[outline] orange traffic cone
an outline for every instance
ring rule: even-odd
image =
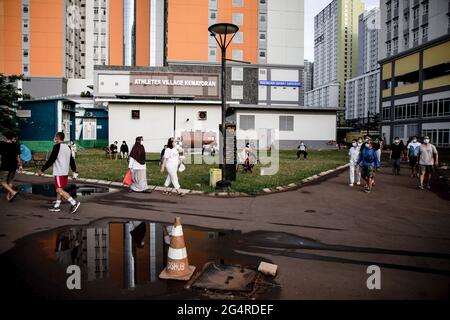
[[[171,232],[171,239],[170,246],[168,251],[168,255],[167,264],[166,268],[160,273],[159,278],[163,279],[184,280],[189,280],[192,276],[195,270],[195,266],[190,266],[188,260],[180,218],[176,216],[175,221],[173,228]]]

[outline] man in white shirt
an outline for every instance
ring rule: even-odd
[[[65,137],[63,132],[57,132],[54,138],[55,144],[52,150],[52,152],[48,160],[38,172],[40,176],[51,166],[53,166],[53,172],[55,187],[57,195],[57,199],[53,206],[47,209],[52,212],[60,212],[61,199],[68,201],[71,205],[71,209],[70,213],[74,214],[78,209],[81,203],[72,198],[64,189],[68,183],[68,178],[69,166],[72,170],[74,180],[78,175],[75,162],[69,145],[63,143]]]
[[[417,148],[416,153],[418,157],[419,164],[420,168],[420,176],[419,178],[420,182],[419,189],[424,190],[424,183],[426,183],[426,188],[431,189],[430,185],[431,175],[434,170],[434,166],[438,164],[438,153],[436,147],[430,143],[430,139],[427,135],[424,138],[424,143]]]

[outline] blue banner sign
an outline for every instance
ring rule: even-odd
[[[259,85],[272,86],[277,86],[302,87],[303,85],[303,83],[302,82],[290,81],[282,81],[264,80],[259,80]]]

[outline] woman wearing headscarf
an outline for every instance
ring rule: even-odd
[[[132,183],[130,187],[131,191],[140,192],[150,192],[148,189],[146,173],[145,150],[143,143],[143,138],[144,137],[140,136],[136,138],[134,146],[133,146],[129,156],[129,164],[128,168],[131,170],[132,176]]]

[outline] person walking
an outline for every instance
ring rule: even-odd
[[[129,152],[129,148],[126,142],[127,141],[123,141],[121,146],[120,149],[121,158],[124,159],[128,159]]]
[[[51,212],[61,212],[60,205],[62,200],[68,201],[71,205],[70,213],[73,214],[77,211],[81,203],[72,198],[64,189],[68,183],[68,179],[69,167],[72,171],[74,180],[78,177],[78,174],[74,158],[73,158],[70,147],[66,144],[63,143],[65,137],[63,132],[57,132],[54,137],[55,144],[47,161],[37,173],[41,175],[51,166],[53,166],[53,170],[54,182],[57,195],[57,200],[53,205],[47,209]]]
[[[307,158],[307,148],[303,141],[302,141],[298,147],[297,155],[297,159],[299,159],[301,155],[303,155],[303,159],[306,160]]]
[[[390,160],[392,163],[392,171],[394,175],[400,175],[400,163],[402,155],[404,151],[404,147],[401,145],[399,137],[395,137],[394,139],[394,143],[391,145],[390,150]]]
[[[145,149],[143,143],[143,136],[139,136],[135,138],[135,143],[131,150],[129,157],[129,163],[128,167],[131,171],[132,175],[132,183],[130,187],[130,192],[138,192],[151,193],[148,189],[146,170],[146,156]]]
[[[20,147],[17,143],[13,141],[13,134],[5,134],[6,141],[0,141],[0,155],[1,159],[0,170],[0,182],[4,190],[6,190],[6,201],[12,202],[16,198],[19,193],[19,191],[14,190],[13,186],[13,182],[15,175],[17,169],[21,170],[22,166],[20,158]]]
[[[418,188],[422,190],[424,189],[424,184],[427,189],[431,189],[430,185],[431,175],[434,170],[434,166],[438,166],[438,152],[435,146],[430,143],[430,138],[427,136],[425,136],[423,141],[424,143],[419,146],[416,151],[416,154],[418,158],[418,162],[420,167],[420,174],[419,179],[420,183]]]
[[[407,146],[407,159],[409,163],[411,170],[411,177],[417,177],[418,175],[418,170],[417,159],[418,161],[417,154],[416,150],[417,151],[421,144],[422,143],[418,142],[417,137],[413,136],[411,141]]]
[[[352,142],[352,146],[349,150],[349,160],[350,178],[350,182],[349,186],[353,188],[355,181],[355,176],[357,185],[359,185],[362,183],[360,182],[361,176],[360,171],[360,167],[357,163],[359,158],[360,148],[358,145],[356,138]]]
[[[370,193],[372,190],[373,183],[375,176],[376,169],[380,166],[377,155],[373,147],[373,140],[368,140],[365,144],[365,148],[361,151],[359,157],[358,164],[361,164],[362,168],[362,178],[366,181],[365,190],[366,193]]]
[[[173,138],[168,139],[167,147],[164,153],[163,159],[164,159],[159,172],[163,173],[165,168],[168,174],[164,184],[164,189],[163,194],[169,194],[168,188],[171,182],[176,191],[179,196],[184,196],[184,193],[181,192],[177,174],[178,168],[180,161],[179,159],[180,155],[174,144]]]

